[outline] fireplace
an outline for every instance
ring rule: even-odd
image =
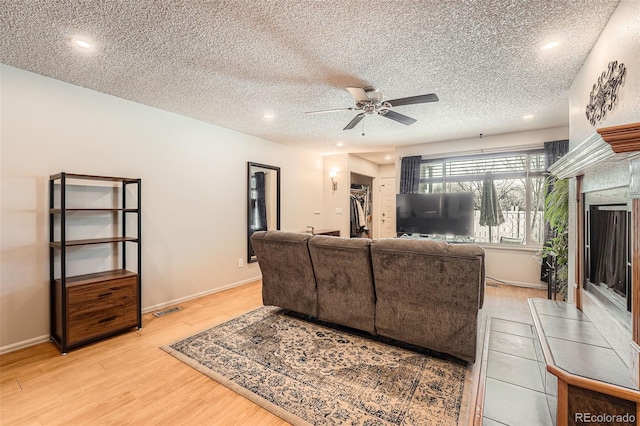
[[[583,286],[586,291],[591,293],[605,308],[616,319],[627,329],[631,332],[632,324],[631,310],[632,306],[631,245],[631,206],[628,188],[614,188],[584,194],[584,264],[584,278]]]
[[[629,124],[598,129],[550,167],[550,172],[558,177],[571,179],[570,200],[569,259],[569,282],[575,291],[569,293],[569,301],[585,313],[595,326],[604,335],[614,351],[630,369],[634,383],[640,383],[640,123]]]

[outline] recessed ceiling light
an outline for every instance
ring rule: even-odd
[[[339,142],[337,143],[336,144],[337,147],[341,147],[345,144],[343,142]]]
[[[533,119],[534,117],[534,115],[529,114],[531,115],[526,115],[522,117],[523,119],[528,120]]]
[[[84,39],[80,38],[73,38],[72,41],[75,46],[84,49],[90,49],[94,46],[91,43]]]
[[[390,161],[392,157],[389,155],[387,155],[383,158],[388,161],[389,159]]]
[[[542,46],[541,49],[546,50],[551,49],[556,47],[561,43],[557,41],[552,41]]]
[[[269,120],[275,118],[275,115],[270,113],[265,113],[264,116],[264,118]]]

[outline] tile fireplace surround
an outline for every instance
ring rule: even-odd
[[[575,254],[570,260],[569,266],[575,271],[575,295],[573,299],[577,308],[583,310],[597,323],[597,312],[590,312],[595,303],[590,295],[585,293],[584,288],[585,275],[584,270],[584,211],[585,194],[617,188],[628,187],[631,209],[631,251],[632,273],[631,296],[632,300],[631,315],[631,333],[623,331],[617,336],[610,332],[612,346],[628,364],[630,371],[630,376],[637,386],[640,382],[640,221],[640,122],[624,125],[597,129],[594,133],[574,148],[551,167],[550,172],[561,178],[569,178],[573,180],[575,199],[569,206],[574,210],[570,216],[575,219],[575,242]],[[603,328],[612,329],[606,324],[602,324]],[[603,311],[599,306],[597,310]],[[610,317],[607,321],[613,321]]]

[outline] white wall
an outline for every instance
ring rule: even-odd
[[[529,148],[542,148],[544,143],[550,141],[568,139],[568,127],[552,128],[505,134],[484,136],[475,138],[436,142],[396,148],[396,192],[399,191],[400,162],[402,157],[420,155],[424,158],[432,158],[447,157],[459,155],[471,155]],[[540,261],[536,254],[537,248],[508,248],[489,245],[482,245],[486,253],[486,276],[513,284],[534,287],[543,285],[540,281]]]
[[[143,178],[143,308],[150,308],[254,280],[260,273],[257,263],[238,268],[238,259],[246,259],[247,161],[279,166],[282,174],[282,229],[304,230],[306,224],[322,222],[322,199],[324,180],[321,157],[264,140],[6,66],[0,65],[1,211],[0,350],[7,350],[47,338],[49,329],[48,262],[48,176],[62,172]]]
[[[340,235],[344,237],[349,237],[350,233],[349,224],[350,213],[349,208],[349,195],[350,175],[348,159],[350,154],[337,154],[323,157],[323,174],[322,178],[324,187],[323,206],[323,220],[324,228],[334,230],[340,230]],[[337,185],[336,191],[332,191],[332,184],[330,178],[330,171],[337,170],[335,178]]]
[[[384,164],[379,166],[379,177],[382,178],[391,177],[395,178],[395,164]]]
[[[640,5],[637,0],[622,0],[613,14],[577,75],[573,81],[569,93],[570,146],[574,147],[594,133],[596,128],[606,127],[632,123],[640,121]],[[618,90],[618,100],[613,110],[607,112],[605,119],[592,126],[586,118],[585,112],[593,86],[612,60],[624,64],[627,70],[624,83]]]
[[[364,176],[368,176],[373,178],[377,178],[379,171],[379,165],[357,156],[349,155],[348,159],[349,169],[350,173],[356,173]]]

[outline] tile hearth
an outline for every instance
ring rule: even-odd
[[[487,318],[490,322],[486,369],[485,393],[482,424],[486,426],[502,425],[525,426],[534,424],[542,426],[553,425],[542,379],[542,372],[537,360],[542,356],[539,343],[534,334],[532,324],[518,322],[496,318]]]

